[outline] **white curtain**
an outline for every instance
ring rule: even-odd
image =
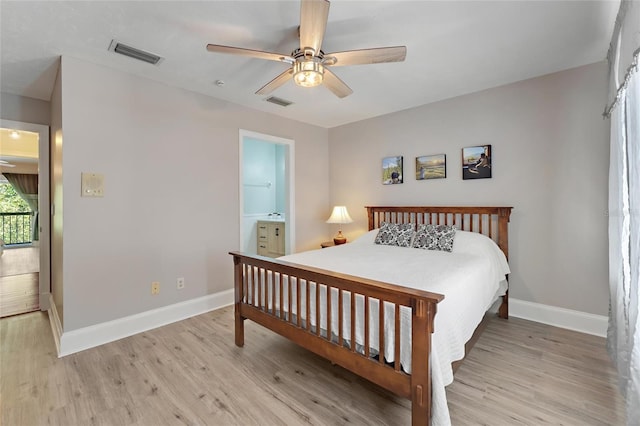
[[[611,118],[609,189],[609,261],[610,305],[607,344],[610,355],[618,371],[620,388],[625,398],[627,425],[637,425],[640,418],[640,310],[639,300],[640,286],[639,280],[640,274],[640,74],[638,70],[638,57],[640,53],[640,2],[623,0],[618,15],[608,56],[609,64],[609,97],[605,114]]]

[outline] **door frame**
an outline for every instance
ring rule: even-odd
[[[287,148],[285,151],[285,180],[287,188],[285,190],[285,254],[289,254],[295,252],[295,141],[291,139],[240,129],[239,132],[239,249],[243,250],[244,238],[243,222],[244,212],[243,152],[243,143],[245,138],[250,138],[278,145],[283,145]]]
[[[39,137],[38,175],[39,235],[39,255],[40,259],[39,274],[39,309],[46,312],[50,307],[50,220],[51,216],[50,205],[50,133],[49,126],[45,125],[11,120],[0,119],[0,127],[32,132],[38,133]]]

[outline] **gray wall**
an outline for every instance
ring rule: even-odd
[[[603,315],[607,312],[607,258],[606,211],[608,156],[608,123],[600,117],[607,75],[603,62],[328,130],[281,118],[65,57],[51,103],[2,94],[2,118],[51,125],[52,159],[52,199],[57,205],[52,224],[52,293],[66,331],[114,319],[230,288],[231,272],[227,251],[237,249],[239,222],[238,199],[238,128],[296,139],[296,175],[297,251],[316,248],[334,231],[324,224],[333,204],[346,204],[356,222],[342,228],[352,238],[366,230],[364,204],[498,204],[515,206],[511,226],[511,293],[514,298]],[[493,144],[494,177],[489,180],[461,181],[460,148],[478,144]],[[415,181],[415,156],[447,153],[447,180]],[[403,154],[405,184],[386,187],[379,182],[382,157]],[[84,171],[102,172],[106,177],[105,199],[80,198],[80,173]],[[151,298],[149,287],[153,279],[162,282],[161,296]],[[187,288],[180,293],[175,290],[175,277],[186,276]],[[180,231],[175,232],[175,217],[183,218]]]
[[[330,130],[330,187],[332,204],[346,204],[356,223],[342,227],[349,238],[366,231],[365,205],[504,205],[514,207],[510,229],[511,297],[524,300],[606,316],[608,307],[607,239],[608,123],[601,118],[606,88],[606,65],[602,62],[335,128]],[[493,179],[463,181],[461,175],[461,147],[491,144],[493,149]],[[447,154],[447,179],[415,181],[415,156]],[[400,185],[381,185],[381,161],[383,157],[404,155],[404,183]]]
[[[50,102],[32,98],[24,97],[7,93],[0,93],[0,115],[3,119],[38,124],[49,125],[51,117]]]
[[[64,142],[62,146],[64,218],[63,265],[65,332],[232,288],[232,260],[227,251],[239,249],[239,128],[295,140],[296,215],[296,250],[318,248],[326,229],[325,215],[329,208],[328,169],[328,130],[282,118],[63,56],[61,76],[61,113]],[[103,173],[105,177],[104,198],[80,198],[81,172]],[[161,282],[161,295],[150,296],[151,281]],[[176,277],[186,277],[186,289],[176,290]]]

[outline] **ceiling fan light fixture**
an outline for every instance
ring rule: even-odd
[[[303,87],[314,87],[322,84],[324,75],[324,67],[319,61],[314,58],[308,60],[300,61],[296,61],[293,66],[293,79],[296,84]]]
[[[404,61],[406,56],[406,46],[394,46],[342,51],[326,54],[322,49],[322,44],[327,26],[330,0],[301,0],[300,13],[300,23],[298,27],[299,45],[290,55],[259,50],[214,44],[207,44],[206,48],[208,52],[227,54],[280,62],[290,66],[254,93],[260,96],[269,94],[293,79],[296,85],[303,87],[313,87],[323,84],[337,97],[342,98],[351,95],[354,91],[328,68],[335,66],[373,64]]]

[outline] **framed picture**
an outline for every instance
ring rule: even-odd
[[[446,154],[438,154],[440,155],[421,156],[416,158],[415,168],[416,174],[416,180],[437,179],[446,178]]]
[[[389,157],[383,158],[382,163],[382,182],[384,185],[395,184],[399,184],[403,183],[403,156],[396,156],[394,157]]]
[[[483,145],[481,146],[477,146],[467,147],[462,149],[462,172],[463,180],[490,178],[492,177],[491,145]]]

